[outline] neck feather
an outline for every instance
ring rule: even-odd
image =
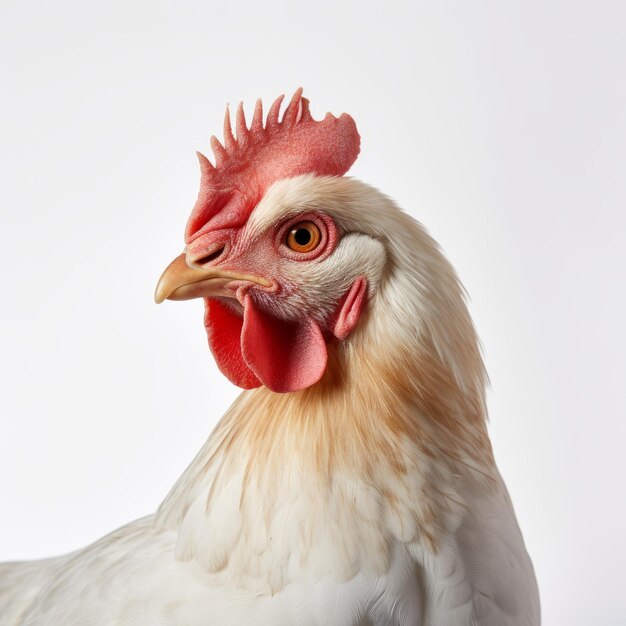
[[[365,567],[382,574],[387,566],[391,543],[401,541],[436,550],[439,536],[459,518],[463,503],[458,487],[459,481],[470,482],[488,490],[493,482],[494,465],[485,425],[484,371],[473,327],[463,303],[456,320],[439,320],[439,324],[454,321],[457,332],[440,337],[423,329],[437,327],[437,319],[417,322],[414,310],[397,317],[397,295],[391,287],[402,288],[391,276],[386,290],[379,294],[349,342],[329,346],[329,364],[323,379],[313,387],[294,394],[277,394],[262,388],[242,393],[158,510],[157,524],[178,531],[177,558],[198,560],[206,570],[257,591],[276,591],[289,582],[320,574],[346,580]]]

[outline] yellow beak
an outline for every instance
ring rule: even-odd
[[[186,261],[186,254],[182,253],[172,261],[163,273],[158,282],[155,292],[155,301],[158,305],[166,299],[175,300],[186,300],[196,298],[221,296],[234,297],[234,293],[225,287],[233,281],[242,281],[253,282],[269,288],[272,283],[266,279],[212,267],[208,268],[191,268]]]

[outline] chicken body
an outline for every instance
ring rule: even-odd
[[[346,341],[328,341],[328,361],[321,381],[297,392],[278,394],[264,387],[243,392],[155,514],[128,525],[75,554],[36,563],[9,564],[0,569],[0,624],[26,626],[60,625],[177,626],[241,625],[418,626],[533,626],[539,623],[539,602],[533,571],[504,485],[494,463],[485,425],[485,375],[476,337],[456,274],[422,227],[374,189],[347,178],[303,176],[276,182],[250,215],[243,238],[248,247],[260,246],[264,232],[285,217],[321,207],[336,223],[341,236],[333,253],[313,265],[289,265],[289,281],[311,297],[290,303],[291,292],[283,294],[281,315],[288,315],[290,305],[304,316],[343,294],[357,275],[368,282],[368,306]]]
[[[175,558],[176,532],[157,530],[154,515],[129,524],[79,552],[42,562],[3,565],[0,571],[0,624],[38,626],[51,625],[146,626],[167,625],[204,626],[278,625],[397,626],[431,624],[442,626],[538,624],[536,606],[523,617],[518,614],[531,589],[532,573],[519,549],[520,537],[510,510],[491,519],[487,528],[480,528],[476,520],[464,520],[464,526],[443,553],[420,564],[407,547],[397,543],[390,547],[390,560],[385,574],[378,576],[362,572],[346,582],[321,580],[291,584],[276,594],[258,594],[234,587],[222,578],[203,571],[196,562],[181,562]],[[517,574],[521,579],[512,587],[510,566],[519,568]],[[480,586],[490,591],[499,590],[497,598],[481,593]],[[491,504],[492,511],[502,511],[502,503]],[[475,550],[476,543],[483,547],[483,555]]]

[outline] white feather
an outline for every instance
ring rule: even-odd
[[[476,337],[456,276],[424,229],[377,191],[350,179],[302,177],[274,184],[251,216],[243,239],[249,243],[278,220],[301,211],[323,210],[334,218],[344,235],[334,254],[314,265],[294,264],[289,279],[300,288],[280,304],[286,317],[305,312],[323,317],[359,274],[369,279],[369,310],[354,334],[331,354],[331,361],[348,383],[338,392],[332,383],[333,372],[310,390],[284,396],[261,389],[241,394],[154,516],[133,522],[78,553],[41,562],[3,565],[0,569],[0,624],[26,626],[63,625],[175,626],[238,625],[436,625],[531,626],[540,623],[536,582],[506,489],[494,464],[485,428],[484,371]]]

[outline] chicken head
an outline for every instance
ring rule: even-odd
[[[210,348],[221,371],[236,385],[248,389],[263,385],[276,392],[298,391],[319,382],[327,366],[327,342],[345,340],[354,329],[379,276],[385,251],[375,238],[349,231],[334,218],[327,191],[333,179],[346,173],[358,155],[360,139],[354,122],[346,113],[337,118],[328,113],[322,121],[313,120],[301,89],[297,90],[279,122],[281,97],[274,102],[264,123],[261,101],[257,101],[251,125],[247,126],[241,104],[236,115],[236,139],[233,133],[228,108],[224,125],[224,146],[214,137],[210,138],[216,166],[199,153],[202,177],[199,196],[186,227],[186,250],[167,267],[157,286],[155,301],[205,298],[205,324]]]

